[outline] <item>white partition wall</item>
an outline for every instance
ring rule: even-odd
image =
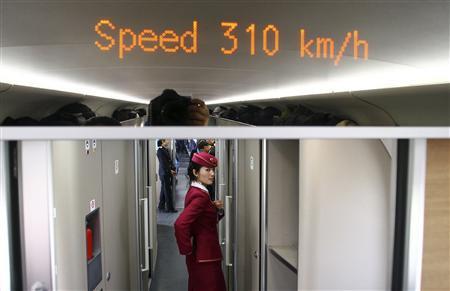
[[[383,143],[378,140],[301,140],[299,153],[300,161],[299,181],[300,185],[299,216],[300,223],[299,232],[299,271],[298,290],[323,290],[328,289],[351,290],[386,290],[390,288],[391,257],[393,245],[391,232],[395,213],[392,212],[391,159]]]
[[[299,195],[299,140],[268,140],[266,157],[267,159],[267,273],[266,277],[267,285],[267,290],[279,291],[280,290],[297,290],[298,249]]]
[[[53,240],[53,223],[52,214],[53,210],[52,197],[53,197],[52,186],[51,151],[51,143],[43,141],[25,141],[20,143],[19,150],[19,162],[20,166],[19,175],[19,183],[21,218],[21,238],[23,273],[23,287],[27,289],[35,289],[39,287],[50,289],[55,288],[54,283],[54,274],[52,270],[54,256],[52,240]]]

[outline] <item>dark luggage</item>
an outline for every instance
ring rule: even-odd
[[[215,107],[211,114],[213,116],[217,117],[221,117],[221,116],[227,109],[226,107],[222,106],[219,106]]]
[[[128,120],[140,117],[138,113],[134,110],[130,109],[118,109],[113,112],[112,118],[119,122]]]
[[[85,125],[88,126],[121,126],[121,123],[118,121],[110,117],[104,116],[100,116],[98,117],[94,117],[88,120]]]
[[[138,113],[139,117],[143,117],[143,116],[147,115],[147,112],[145,108],[137,108],[139,109],[134,110]]]
[[[257,121],[256,125],[261,125],[266,126],[273,125],[274,123],[274,119],[275,117],[279,117],[281,114],[281,110],[272,106],[268,106],[258,112],[256,120]]]
[[[40,125],[39,121],[30,117],[22,117],[15,119],[9,116],[5,118],[1,125],[4,126],[38,126]]]
[[[244,105],[239,108],[237,112],[238,117],[238,121],[248,124],[256,125],[259,113],[261,110],[261,108],[253,105]]]
[[[305,106],[299,104],[297,105],[290,105],[282,111],[280,116],[274,116],[274,124],[277,125],[305,126],[334,126],[344,119],[330,113],[322,112],[316,112]]]
[[[56,112],[42,119],[41,118],[40,124],[44,126],[71,126],[84,125],[86,121],[86,120],[82,115],[81,113],[75,114],[70,114],[62,112]]]
[[[77,102],[76,103],[72,103],[64,106],[57,111],[62,112],[64,112],[70,114],[76,114],[81,113],[82,115],[86,120],[91,118],[95,116],[95,114],[87,105]]]
[[[46,125],[50,126],[59,125],[57,126],[66,125],[74,125],[72,126],[80,125],[84,125],[89,118],[95,117],[95,113],[87,106],[84,104],[76,102],[77,103],[72,103],[64,106],[59,109],[54,113],[42,119],[41,120],[41,125]]]
[[[225,119],[236,120],[238,119],[238,115],[236,110],[232,108],[230,108],[222,112],[222,113],[220,117]]]

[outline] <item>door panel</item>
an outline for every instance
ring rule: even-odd
[[[260,140],[240,140],[238,145],[239,149],[239,171],[238,175],[239,191],[237,199],[238,205],[238,221],[236,225],[238,228],[238,250],[239,254],[237,263],[239,267],[237,274],[238,290],[259,290],[260,270],[260,191],[261,184],[260,171]]]
[[[101,143],[102,149],[103,189],[103,221],[104,226],[103,231],[105,255],[104,257],[105,263],[104,271],[106,282],[106,290],[129,289],[129,258],[128,251],[129,247],[128,240],[128,219],[127,198],[130,194],[126,182],[126,160],[131,158],[131,152],[127,152],[130,148],[127,141],[104,141]]]
[[[56,141],[52,143],[53,175],[54,204],[56,209],[55,228],[55,244],[57,271],[56,290],[87,290],[87,270],[85,232],[85,217],[90,211],[90,201],[95,200],[96,208],[100,207],[100,216],[103,212],[101,176],[101,148],[97,146],[95,151],[91,150],[87,154],[84,141]],[[97,288],[104,288],[104,279]],[[101,248],[103,253],[104,244]]]

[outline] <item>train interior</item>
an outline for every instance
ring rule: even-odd
[[[210,112],[209,126],[217,126],[216,155],[219,159],[214,188],[216,198],[224,201],[225,218],[218,223],[227,291],[278,290],[450,290],[449,247],[450,112],[449,5],[448,1],[222,1],[137,1],[104,1],[2,0],[0,10],[0,233],[7,234],[0,239],[0,290],[137,290],[144,291],[187,290],[187,274],[184,257],[179,254],[173,235],[173,222],[183,210],[185,192],[189,184],[185,173],[189,158],[175,147],[178,138],[199,138],[193,130],[171,139],[170,150],[178,170],[172,185],[176,214],[158,211],[161,183],[158,175],[157,136],[153,135],[123,138],[65,137],[73,128],[49,139],[40,137],[41,128],[25,128],[31,134],[24,139],[7,136],[18,129],[5,126],[98,125],[120,125],[139,128],[150,124],[149,103],[166,89],[175,89],[180,95],[204,100]],[[261,136],[220,136],[222,126],[236,126],[236,132],[260,126],[274,126],[270,132],[281,131],[280,126],[329,126],[334,135],[312,139],[301,136],[274,139]],[[398,136],[362,138],[354,134],[340,138],[337,126],[360,126],[369,133],[377,128],[419,131],[437,127],[442,131],[436,136]],[[55,114],[65,119],[54,120]]]
[[[403,139],[246,139],[217,139],[215,153],[219,161],[215,179],[215,196],[225,202],[225,218],[219,222],[219,234],[223,256],[223,270],[228,290],[321,290],[335,288],[350,290],[427,289],[448,284],[448,241],[441,238],[448,236],[448,225],[442,222],[449,217],[449,140]],[[179,213],[165,213],[157,209],[160,191],[156,140],[89,140],[22,141],[1,142],[2,168],[2,227],[9,238],[2,242],[2,274],[11,274],[10,278],[2,275],[2,289],[9,283],[12,289],[43,290],[187,290],[187,274],[184,257],[179,254],[174,237],[173,222],[183,209],[184,197],[188,184],[186,169],[189,160],[188,151],[175,147],[175,140],[171,141],[170,151],[177,162],[177,174],[173,182],[173,199]]]
[[[319,3],[304,1],[248,1],[242,3],[223,1],[177,1],[173,3],[132,1],[127,5],[119,2],[65,1],[37,1],[2,1],[0,85],[0,121],[4,125],[50,125],[39,122],[66,105],[79,101],[99,116],[113,118],[121,122],[146,115],[147,104],[165,89],[175,89],[179,94],[205,100],[213,116],[225,119],[210,125],[242,124],[259,125],[299,125],[426,126],[449,126],[449,5],[445,1],[428,3],[400,1],[389,3],[382,1],[339,1]],[[120,117],[112,115],[116,110],[123,111]]]

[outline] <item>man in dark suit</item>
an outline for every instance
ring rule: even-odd
[[[168,140],[162,139],[158,141],[158,146],[157,155],[159,162],[159,169],[158,173],[160,178],[161,184],[160,202],[159,203],[158,208],[162,211],[166,210],[168,212],[178,212],[174,207],[173,203],[172,182],[172,178],[176,173],[168,148],[170,141]]]

